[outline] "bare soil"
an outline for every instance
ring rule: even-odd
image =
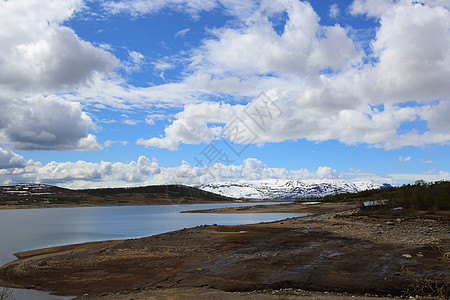
[[[448,219],[444,217],[380,218],[360,214],[354,205],[342,204],[315,206],[316,214],[300,218],[293,218],[271,223],[234,226],[201,226],[139,239],[90,243],[30,251],[16,254],[19,259],[0,268],[0,278],[9,278],[15,287],[31,288],[51,291],[60,295],[78,295],[85,298],[95,299],[207,299],[211,294],[220,299],[234,299],[228,297],[241,295],[245,299],[290,299],[294,297],[320,297],[307,299],[325,299],[355,295],[399,295],[408,282],[402,274],[402,265],[418,275],[431,276],[447,273],[446,266],[437,260],[437,246],[450,243],[450,230]],[[311,293],[306,291],[348,293],[352,295],[325,294]]]

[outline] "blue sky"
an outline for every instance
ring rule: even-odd
[[[430,181],[450,179],[450,161],[448,157],[450,136],[450,5],[444,0],[411,1],[403,0],[306,1],[292,0],[258,1],[216,0],[97,0],[17,0],[0,2],[0,115],[0,184],[31,182],[49,183],[72,188],[125,186],[172,183],[196,184],[217,181],[275,178],[290,179],[335,179],[380,181],[398,184],[422,179]]]

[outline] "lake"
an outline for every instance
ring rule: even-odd
[[[15,259],[13,253],[35,249],[63,245],[93,241],[122,239],[143,237],[195,226],[216,224],[221,225],[231,225],[267,222],[293,217],[302,216],[306,214],[293,213],[208,214],[181,213],[181,211],[227,207],[249,206],[254,204],[244,203],[223,203],[219,204],[164,205],[142,206],[88,207],[34,209],[0,210],[0,266]],[[15,296],[17,300],[40,299],[69,299],[72,297],[60,297],[52,296],[47,293],[31,290],[21,290],[15,289]]]

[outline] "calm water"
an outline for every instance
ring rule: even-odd
[[[181,211],[225,207],[248,206],[248,203],[231,203],[225,204],[164,205],[150,206],[96,207],[63,208],[4,210],[0,210],[0,266],[15,259],[13,253],[40,248],[92,241],[120,239],[143,237],[189,227],[214,224],[225,225],[247,224],[272,221],[292,217],[302,216],[306,214],[276,213],[244,214],[196,214],[190,213],[180,214]],[[66,297],[55,297],[42,292],[27,290],[15,290],[16,300],[41,299],[71,299]]]

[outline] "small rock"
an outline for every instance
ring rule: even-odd
[[[395,225],[395,223],[391,221],[387,221],[386,224],[387,225]]]
[[[412,255],[408,254],[402,254],[402,257],[409,258],[407,259],[412,258]]]

